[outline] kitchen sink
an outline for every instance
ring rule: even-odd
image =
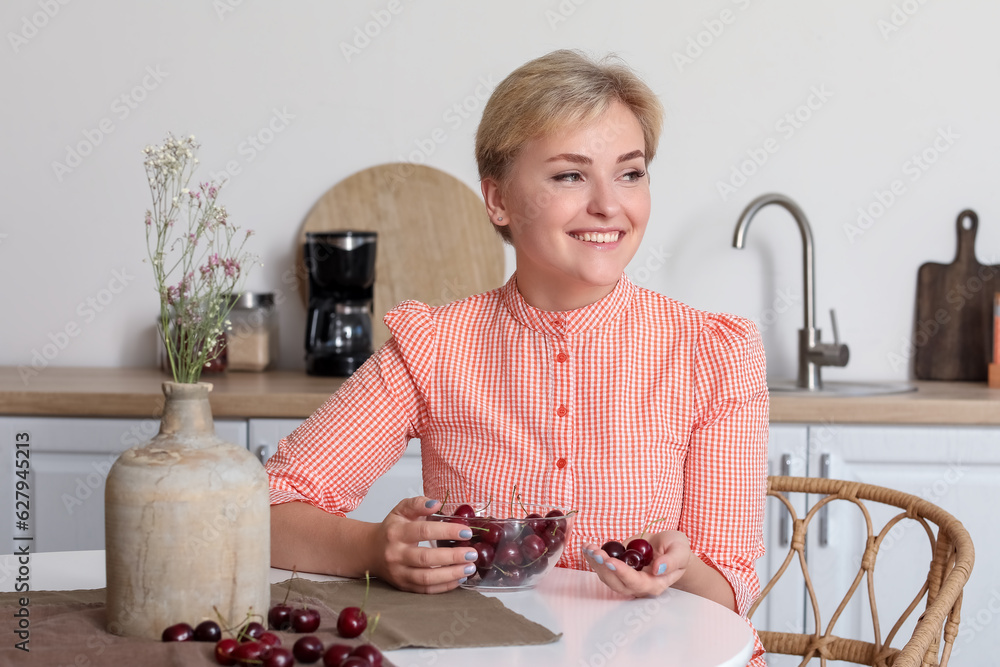
[[[816,390],[810,390],[797,386],[794,380],[768,382],[768,389],[773,394],[793,394],[798,396],[833,397],[847,397],[870,396],[912,392],[917,390],[917,386],[907,383],[875,383],[823,381],[822,389]]]

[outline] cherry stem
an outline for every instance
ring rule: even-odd
[[[643,538],[647,531],[648,531],[649,527],[656,523],[665,521],[669,518],[667,517],[662,518],[651,521],[646,524],[639,536],[639,538]]]
[[[378,625],[381,615],[379,611],[375,616],[371,625],[368,630],[369,642],[371,643],[374,632]]]
[[[521,495],[517,493],[517,500],[524,515],[526,517],[529,513],[525,507],[522,501]]]
[[[286,589],[286,594],[282,602],[282,606],[286,604],[291,591],[292,580],[296,579],[297,573],[297,565],[293,565],[292,575],[289,580],[288,585]]]
[[[366,570],[365,575],[366,583],[366,587],[365,594],[361,608],[363,611],[368,601],[369,594],[370,584],[370,575],[368,570]]]
[[[509,511],[508,516],[513,517],[514,500],[516,496],[517,492],[517,485],[516,482],[513,486],[510,499],[509,506]]]

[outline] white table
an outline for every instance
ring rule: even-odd
[[[625,600],[612,592],[592,573],[557,568],[532,591],[489,594],[501,599],[507,607],[564,636],[558,641],[549,645],[476,649],[406,649],[387,652],[387,656],[399,667],[443,667],[475,664],[479,667],[496,667],[514,665],[545,665],[575,667],[606,667],[612,665],[656,665],[660,667],[743,667],[752,655],[753,636],[746,622],[728,609],[701,597],[673,590],[656,599]],[[101,588],[105,586],[104,551],[80,551],[31,554],[30,561],[31,590],[61,590]],[[17,556],[4,555],[0,557],[0,592],[13,591],[18,571]],[[289,570],[271,569],[272,584],[289,578]],[[301,574],[309,579],[330,580],[335,577]]]

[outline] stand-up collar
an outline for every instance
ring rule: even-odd
[[[627,307],[635,292],[635,285],[623,274],[612,291],[599,301],[571,311],[546,311],[533,307],[525,301],[517,288],[515,273],[501,289],[502,300],[514,318],[526,327],[546,335],[559,336],[571,336],[578,335],[620,317]]]

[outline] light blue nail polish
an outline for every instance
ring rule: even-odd
[[[473,551],[469,551],[471,552],[467,552],[465,556],[466,560],[472,561],[476,560],[478,556],[477,552]]]
[[[658,575],[662,575],[666,572],[667,567],[665,563],[661,563],[658,567],[656,574]]]
[[[465,583],[468,579],[467,577],[463,577],[457,581],[460,584]]]
[[[616,568],[613,563],[609,562],[606,564],[608,568],[609,569],[613,571],[616,571]]]
[[[604,562],[603,557],[599,555],[595,555],[594,558],[598,564],[603,564]]]
[[[425,502],[425,507],[430,508],[435,506],[440,501],[434,500],[433,499]]]
[[[471,529],[464,529],[460,531],[459,536],[463,539],[471,539],[473,534],[472,533]]]
[[[474,574],[476,571],[476,567],[477,566],[470,564],[466,566],[464,570],[465,574],[470,575]]]

